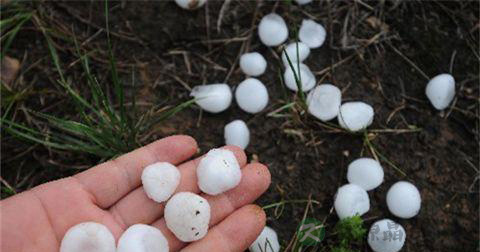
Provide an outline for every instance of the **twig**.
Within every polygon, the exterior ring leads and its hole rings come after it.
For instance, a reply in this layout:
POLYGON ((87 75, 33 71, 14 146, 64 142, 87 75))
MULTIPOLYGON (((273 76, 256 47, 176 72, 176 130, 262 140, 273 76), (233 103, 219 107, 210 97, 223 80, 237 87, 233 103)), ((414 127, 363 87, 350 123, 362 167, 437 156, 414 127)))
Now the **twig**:
POLYGON ((430 79, 416 64, 403 54, 397 49, 392 45, 389 43, 386 44, 391 47, 395 52, 414 68, 427 80, 431 80, 430 79))

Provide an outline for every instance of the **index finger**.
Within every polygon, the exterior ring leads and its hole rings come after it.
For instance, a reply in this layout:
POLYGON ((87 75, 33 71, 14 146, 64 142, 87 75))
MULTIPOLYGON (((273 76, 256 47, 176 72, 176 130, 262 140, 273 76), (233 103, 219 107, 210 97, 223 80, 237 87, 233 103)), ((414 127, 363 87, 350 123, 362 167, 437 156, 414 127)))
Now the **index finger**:
POLYGON ((197 142, 191 136, 177 135, 161 139, 117 158, 98 165, 74 176, 92 196, 96 204, 103 208, 108 208, 128 193, 138 187, 141 183, 141 174, 144 167, 156 162, 168 162, 176 165, 188 159, 197 152, 197 142))

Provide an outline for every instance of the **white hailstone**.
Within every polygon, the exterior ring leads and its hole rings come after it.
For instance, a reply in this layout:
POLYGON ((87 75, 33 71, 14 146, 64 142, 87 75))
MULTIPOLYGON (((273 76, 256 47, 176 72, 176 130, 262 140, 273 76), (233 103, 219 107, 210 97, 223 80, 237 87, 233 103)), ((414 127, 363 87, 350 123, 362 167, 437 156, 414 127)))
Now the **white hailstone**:
POLYGON ((286 24, 283 18, 277 14, 271 13, 262 18, 258 26, 258 34, 262 43, 268 46, 277 46, 283 43, 288 37, 288 29, 286 24))
POLYGON ((391 186, 387 193, 387 204, 388 208, 392 214, 398 217, 406 219, 411 218, 417 215, 420 210, 421 206, 421 198, 419 190, 415 187, 412 183, 404 181, 400 181, 391 186))
POLYGON ((271 228, 267 226, 266 225, 260 234, 257 238, 249 247, 249 251, 254 252, 279 252, 280 250, 280 246, 276 232, 271 228))
POLYGON ((304 5, 312 2, 312 0, 295 0, 295 3, 296 1, 298 5, 304 5))
POLYGON ((180 182, 181 175, 177 167, 169 163, 165 162, 158 162, 147 166, 144 169, 141 178, 144 190, 148 197, 153 200, 160 203, 167 200, 175 191, 180 182))
POLYGON ((341 105, 340 110, 338 116, 338 121, 340 126, 350 131, 357 131, 362 130, 368 127, 373 122, 374 112, 373 108, 370 105, 363 102, 348 102, 341 105))
POLYGON ((205 193, 212 195, 217 195, 236 187, 240 182, 242 176, 239 164, 235 156, 232 151, 224 149, 212 149, 202 158, 196 170, 199 188, 205 193))
POLYGON ((374 159, 368 158, 359 158, 350 163, 348 167, 347 178, 350 183, 358 185, 364 189, 368 191, 373 189, 379 186, 383 181, 384 176, 384 172, 382 167, 379 162, 374 159))
POLYGON ((119 239, 117 248, 117 252, 169 252, 169 245, 167 240, 163 234, 160 230, 154 227, 148 225, 142 224, 136 224, 131 226, 123 233, 119 239))
POLYGON ((406 238, 406 233, 404 228, 399 224, 389 219, 383 219, 374 223, 371 227, 369 231, 368 238, 368 243, 372 250, 376 252, 397 252, 401 250, 405 242, 406 238))
POLYGON ((340 89, 333 85, 329 84, 321 84, 308 93, 307 100, 308 112, 314 116, 322 121, 328 121, 336 117, 338 114, 341 103, 341 93, 340 89))
POLYGON ((191 192, 181 192, 174 195, 167 203, 164 210, 164 217, 168 228, 178 239, 184 242, 189 242, 198 240, 202 238, 207 234, 210 217, 210 206, 207 200, 191 192))
POLYGON ((301 42, 296 43, 294 42, 287 45, 282 53, 282 61, 285 67, 288 68, 290 67, 289 63, 288 58, 293 66, 297 66, 297 62, 302 62, 308 57, 310 53, 310 49, 305 43, 301 42), (298 43, 298 58, 297 55, 297 45, 298 43))
MULTIPOLYGON (((306 92, 313 88, 316 82, 316 79, 314 75, 309 68, 305 64, 301 63, 300 64, 300 71, 298 71, 298 65, 294 64, 295 73, 297 73, 297 79, 298 77, 301 82, 302 86, 302 91, 306 92)), ((294 72, 291 67, 287 67, 285 72, 284 73, 284 80, 286 85, 290 90, 297 91, 298 87, 295 79, 294 72)))
POLYGON ((326 31, 324 27, 320 24, 315 22, 315 21, 308 19, 304 19, 302 22, 298 35, 301 42, 302 42, 309 46, 311 49, 320 47, 324 43, 326 36, 326 31))
POLYGON ((190 96, 193 96, 196 100, 195 102, 203 109, 208 112, 214 113, 218 113, 223 111, 227 109, 230 105, 232 100, 232 93, 230 87, 226 84, 211 84, 207 85, 196 86, 191 90, 190 96))
POLYGON ((448 74, 441 74, 436 76, 427 83, 426 90, 426 95, 434 107, 438 110, 442 110, 448 107, 455 95, 455 81, 452 75, 448 74))
POLYGON ((84 222, 76 225, 72 227, 67 231, 62 240, 60 247, 60 252, 82 252, 86 251, 93 252, 116 252, 115 240, 114 236, 106 226, 99 223, 93 222, 84 222))
POLYGON ((267 106, 269 98, 267 89, 263 83, 257 79, 253 78, 247 78, 238 85, 235 92, 235 98, 240 108, 246 112, 251 113, 257 113, 263 110, 267 106))
POLYGON ((243 72, 247 75, 253 76, 257 76, 261 75, 265 72, 267 65, 267 63, 265 59, 260 53, 256 52, 250 52, 252 53, 247 53, 243 54, 240 58, 240 67, 243 72))
POLYGON ((337 214, 340 219, 351 217, 357 215, 362 215, 369 211, 370 207, 369 197, 367 193, 364 189, 357 185, 353 184, 346 184, 339 188, 336 194, 334 205, 337 214))
POLYGON ((175 0, 176 4, 180 7, 184 9, 191 10, 196 9, 202 6, 206 3, 207 0, 175 0))
POLYGON ((226 145, 232 145, 237 146, 243 149, 244 149, 248 146, 250 138, 250 133, 248 128, 244 121, 240 120, 234 120, 226 125, 224 129, 224 136, 226 145))

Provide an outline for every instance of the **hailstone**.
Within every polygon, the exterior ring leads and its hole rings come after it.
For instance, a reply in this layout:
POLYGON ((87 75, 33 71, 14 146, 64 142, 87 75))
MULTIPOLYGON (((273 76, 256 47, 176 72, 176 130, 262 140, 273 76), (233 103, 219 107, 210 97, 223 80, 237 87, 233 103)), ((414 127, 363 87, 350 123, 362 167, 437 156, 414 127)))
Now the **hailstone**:
POLYGON ((278 237, 275 231, 271 228, 267 226, 266 225, 260 234, 254 242, 250 245, 249 250, 251 252, 279 252, 280 250, 280 245, 278 241, 278 237))
POLYGON ((240 67, 243 72, 247 75, 252 76, 257 76, 261 75, 265 72, 267 65, 267 63, 265 59, 260 53, 256 52, 250 52, 252 53, 247 53, 243 54, 240 58, 240 67))
POLYGON ((226 145, 232 145, 237 146, 243 149, 244 149, 248 146, 250 138, 250 133, 248 128, 245 122, 241 120, 234 120, 226 125, 224 129, 224 136, 226 145))
POLYGON ((406 233, 404 228, 399 224, 389 219, 383 219, 374 223, 371 227, 369 231, 368 238, 368 243, 372 250, 376 252, 397 252, 401 250, 405 242, 406 238, 406 233))
POLYGON ((448 74, 441 74, 436 76, 427 83, 426 90, 426 95, 434 107, 438 110, 442 110, 448 107, 448 106, 452 101, 455 95, 455 81, 452 75, 448 74))
POLYGON ((283 18, 277 14, 271 13, 262 18, 258 26, 258 32, 261 42, 267 46, 277 46, 283 43, 288 37, 288 29, 286 24, 283 18))
POLYGON ((60 246, 60 252, 82 252, 86 251, 93 252, 116 252, 115 240, 114 236, 106 226, 102 224, 94 222, 84 222, 76 225, 72 227, 67 231, 62 240, 60 246))
POLYGON ((294 72, 296 73, 297 77, 301 83, 302 91, 306 92, 313 88, 316 83, 316 79, 314 75, 309 68, 305 64, 301 63, 300 62, 299 69, 297 64, 294 64, 294 67, 295 71, 293 71, 291 67, 287 67, 285 72, 284 73, 284 80, 285 84, 290 90, 297 91, 298 89, 297 83, 295 79, 294 72), (297 70, 300 69, 300 71, 297 70))
POLYGON ((320 24, 310 19, 307 19, 303 20, 298 34, 300 41, 301 41, 310 47, 311 49, 320 47, 324 43, 326 36, 326 31, 324 27, 320 24))
POLYGON ((363 102, 348 102, 341 105, 340 110, 338 116, 338 121, 340 126, 350 131, 357 131, 362 130, 366 128, 373 122, 374 112, 373 108, 369 105, 363 102))
POLYGON ((161 231, 155 227, 144 224, 134 224, 127 229, 121 236, 118 241, 117 252, 169 252, 169 245, 167 240, 161 231))
POLYGON ((192 96, 196 99, 195 102, 203 109, 208 112, 214 113, 218 113, 223 111, 227 109, 230 105, 232 100, 232 93, 230 87, 226 84, 211 84, 207 85, 203 85, 194 87, 189 95, 192 96))
POLYGON ((347 178, 350 183, 358 185, 364 189, 368 191, 373 189, 379 186, 383 181, 384 176, 384 172, 382 167, 379 162, 374 159, 370 158, 359 158, 350 163, 348 167, 347 178))
POLYGON ((269 97, 267 89, 263 83, 257 79, 253 78, 248 78, 241 82, 238 86, 235 91, 235 98, 240 108, 246 112, 251 113, 257 113, 263 110, 267 106, 269 97))
POLYGON ((308 93, 307 100, 308 112, 314 116, 322 121, 328 121, 336 117, 338 114, 341 102, 341 91, 336 86, 329 84, 322 84, 317 86, 317 87, 308 93))
POLYGON ((369 197, 367 193, 364 189, 357 185, 353 184, 346 184, 339 188, 336 195, 334 203, 334 207, 339 218, 342 219, 349 217, 352 217, 356 215, 362 215, 369 211, 370 207, 369 197))
POLYGON ((387 193, 387 206, 391 213, 398 217, 406 219, 411 218, 417 215, 420 210, 421 206, 421 198, 420 193, 416 187, 412 183, 405 181, 400 181, 391 186, 387 193))
POLYGON ((141 178, 144 190, 148 197, 153 200, 160 203, 167 200, 175 191, 180 182, 181 175, 177 167, 167 162, 158 162, 148 166, 143 170, 141 178))

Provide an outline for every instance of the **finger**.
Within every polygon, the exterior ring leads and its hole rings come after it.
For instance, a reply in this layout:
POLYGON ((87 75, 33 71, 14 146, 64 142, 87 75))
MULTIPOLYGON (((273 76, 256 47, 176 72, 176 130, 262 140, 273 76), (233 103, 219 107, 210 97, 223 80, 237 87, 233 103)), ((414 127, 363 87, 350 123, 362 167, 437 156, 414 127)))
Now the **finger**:
MULTIPOLYGON (((150 224, 162 216, 163 212, 164 204, 158 203, 148 198, 142 187, 139 187, 127 195, 110 208, 110 211, 115 218, 118 219, 119 223, 123 223, 127 227, 133 224, 140 223, 150 224)), ((183 164, 179 166, 181 177, 180 183, 176 191, 189 191, 197 193, 200 191, 197 184, 196 168, 202 157, 196 159, 183 164)), ((243 150, 234 146, 227 146, 223 148, 231 150, 236 157, 241 167, 245 166, 246 162, 246 156, 243 150)))
MULTIPOLYGON (((266 166, 255 162, 244 167, 242 171, 242 179, 239 185, 233 189, 217 196, 201 195, 203 197, 207 199, 211 208, 211 217, 209 226, 212 227, 223 220, 237 209, 252 202, 256 199, 268 189, 270 182, 270 174, 266 166)), ((163 218, 152 224, 152 225, 160 229, 167 239, 171 250, 176 251, 185 246, 186 244, 178 240, 172 232, 166 227, 165 221, 163 218)), ((222 250, 213 250, 217 252, 222 250)))
POLYGON ((109 207, 141 184, 141 173, 144 167, 153 163, 162 161, 177 164, 191 157, 197 151, 197 144, 195 140, 188 136, 177 135, 164 138, 114 159, 96 166, 84 172, 78 174, 74 176, 94 198, 96 204, 103 208, 109 207))
POLYGON ((265 225, 266 217, 265 213, 262 208, 256 205, 247 205, 237 210, 220 223, 210 230, 204 238, 196 242, 190 244, 181 251, 184 252, 208 252, 212 251, 233 252, 240 252, 244 251, 252 244, 263 229, 265 225))

